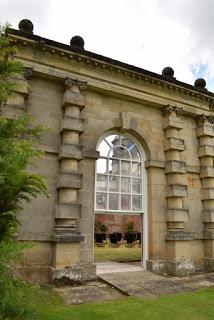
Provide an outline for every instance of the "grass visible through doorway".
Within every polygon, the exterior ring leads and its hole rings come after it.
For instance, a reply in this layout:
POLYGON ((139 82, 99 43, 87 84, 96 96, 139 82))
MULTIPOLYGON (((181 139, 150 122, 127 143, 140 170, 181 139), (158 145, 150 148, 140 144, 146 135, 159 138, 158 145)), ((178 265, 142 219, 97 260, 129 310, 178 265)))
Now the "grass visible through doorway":
POLYGON ((121 246, 117 248, 107 247, 95 247, 95 262, 113 261, 118 262, 138 261, 142 260, 141 259, 141 248, 136 246, 132 248, 128 248, 124 246, 121 246))

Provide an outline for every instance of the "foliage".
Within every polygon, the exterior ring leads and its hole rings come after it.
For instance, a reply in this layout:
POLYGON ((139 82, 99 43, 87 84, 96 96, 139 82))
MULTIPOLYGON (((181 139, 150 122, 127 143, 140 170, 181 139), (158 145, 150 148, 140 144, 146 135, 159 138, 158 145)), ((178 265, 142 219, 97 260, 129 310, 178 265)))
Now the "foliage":
POLYGON ((125 226, 125 231, 128 232, 133 232, 134 230, 134 226, 133 222, 127 222, 125 226))
POLYGON ((23 115, 18 118, 8 119, 0 117, 0 195, 1 193, 0 201, 0 240, 8 234, 9 230, 14 230, 18 223, 17 216, 17 211, 21 209, 24 202, 29 202, 33 196, 35 197, 41 194, 46 194, 46 185, 43 178, 37 175, 31 174, 25 169, 31 162, 32 157, 41 155, 41 153, 36 146, 36 142, 40 139, 40 135, 45 130, 40 126, 29 126, 29 116, 23 115))
POLYGON ((4 27, 0 25, 0 104, 6 101, 9 96, 13 95, 17 87, 17 85, 15 81, 14 80, 16 76, 22 72, 22 67, 21 63, 18 62, 13 59, 16 49, 9 41, 9 40, 5 35, 5 30, 8 25, 4 26, 4 27))

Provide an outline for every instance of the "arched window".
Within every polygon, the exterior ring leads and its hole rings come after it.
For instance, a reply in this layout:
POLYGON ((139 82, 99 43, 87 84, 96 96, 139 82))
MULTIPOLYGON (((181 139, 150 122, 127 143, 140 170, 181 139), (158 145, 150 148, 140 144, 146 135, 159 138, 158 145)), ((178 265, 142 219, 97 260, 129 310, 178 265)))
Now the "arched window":
POLYGON ((96 190, 95 209, 96 211, 123 212, 129 212, 138 213, 142 212, 143 204, 142 202, 143 194, 142 164, 143 166, 142 156, 138 147, 130 138, 120 135, 109 135, 101 140, 98 146, 98 150, 100 153, 100 157, 96 162, 96 190))

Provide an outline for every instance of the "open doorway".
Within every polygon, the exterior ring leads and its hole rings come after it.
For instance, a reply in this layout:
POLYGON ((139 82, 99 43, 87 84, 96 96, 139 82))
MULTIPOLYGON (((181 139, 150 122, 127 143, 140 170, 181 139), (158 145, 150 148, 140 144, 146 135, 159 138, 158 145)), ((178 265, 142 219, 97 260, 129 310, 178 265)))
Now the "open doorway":
POLYGON ((142 235, 142 216, 135 214, 96 214, 95 217, 94 244, 94 257, 95 263, 106 262, 112 262, 123 263, 131 265, 142 266, 143 254, 142 249, 143 247, 142 242, 143 242, 142 235))
POLYGON ((94 257, 95 263, 110 262, 114 262, 124 264, 136 265, 145 267, 148 249, 147 248, 147 228, 146 183, 145 158, 144 151, 136 141, 128 135, 107 134, 99 141, 97 150, 100 152, 100 156, 96 163, 95 198, 94 248, 94 257))

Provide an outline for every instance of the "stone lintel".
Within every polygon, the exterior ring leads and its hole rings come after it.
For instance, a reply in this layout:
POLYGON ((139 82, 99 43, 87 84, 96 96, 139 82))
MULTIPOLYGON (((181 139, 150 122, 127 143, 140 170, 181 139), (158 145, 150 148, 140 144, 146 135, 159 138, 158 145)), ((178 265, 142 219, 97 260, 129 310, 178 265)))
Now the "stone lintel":
POLYGON ((68 106, 72 106, 72 105, 80 108, 81 111, 85 106, 85 98, 84 94, 82 94, 78 92, 74 92, 70 90, 66 90, 63 96, 62 106, 63 108, 68 106))
POLYGON ((70 131, 74 131, 80 133, 80 134, 83 133, 84 129, 84 119, 77 118, 73 117, 65 116, 63 120, 62 121, 61 128, 61 132, 69 130, 70 131))
POLYGON ((176 184, 174 185, 168 185, 166 191, 166 195, 167 199, 169 197, 179 197, 184 198, 182 197, 187 197, 187 186, 185 185, 176 184))
POLYGON ((177 128, 175 129, 179 130, 183 129, 183 122, 181 118, 176 116, 167 116, 169 117, 165 117, 163 121, 163 129, 173 128, 177 128))
POLYGON ((78 145, 68 144, 64 144, 60 146, 59 157, 59 159, 71 159, 82 160, 83 158, 83 147, 78 145))
POLYGON ((179 173, 183 174, 186 173, 186 163, 182 161, 172 160, 168 160, 170 161, 166 161, 166 164, 165 173, 179 173))
POLYGON ((55 217, 57 219, 79 219, 81 216, 81 205, 79 204, 60 204, 56 206, 55 217))
POLYGON ((214 188, 203 188, 202 191, 202 200, 214 200, 214 188))
POLYGON ((214 208, 209 210, 204 210, 203 213, 203 220, 204 222, 213 223, 214 221, 214 208))
POLYGON ((198 137, 203 136, 207 136, 214 137, 214 126, 211 124, 206 124, 202 125, 196 128, 196 132, 198 137))
POLYGON ((214 177, 214 167, 212 166, 205 166, 201 167, 200 179, 201 178, 214 177))
POLYGON ((171 149, 174 150, 184 151, 185 149, 184 141, 183 139, 175 138, 172 137, 167 139, 166 140, 164 144, 164 151, 171 150, 171 149))
POLYGON ((57 233, 53 235, 52 241, 58 243, 74 243, 84 241, 85 239, 84 235, 83 235, 79 233, 66 233, 66 231, 59 234, 57 234, 57 233))
POLYGON ((206 156, 214 157, 214 146, 210 145, 202 145, 204 146, 200 146, 198 152, 199 159, 201 157, 208 157, 206 156))
POLYGON ((96 159, 94 160, 99 159, 100 154, 99 151, 94 150, 96 149, 88 148, 84 148, 83 153, 84 158, 87 158, 96 159))
POLYGON ((82 187, 82 174, 76 173, 70 173, 72 174, 64 173, 60 173, 57 178, 57 188, 66 188, 81 189, 82 187))
POLYGON ((166 238, 167 241, 189 241, 194 240, 194 237, 192 233, 179 230, 175 231, 167 231, 166 238))
POLYGON ((186 209, 169 209, 167 212, 167 216, 166 221, 169 222, 188 222, 189 211, 186 209))

